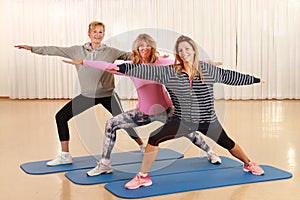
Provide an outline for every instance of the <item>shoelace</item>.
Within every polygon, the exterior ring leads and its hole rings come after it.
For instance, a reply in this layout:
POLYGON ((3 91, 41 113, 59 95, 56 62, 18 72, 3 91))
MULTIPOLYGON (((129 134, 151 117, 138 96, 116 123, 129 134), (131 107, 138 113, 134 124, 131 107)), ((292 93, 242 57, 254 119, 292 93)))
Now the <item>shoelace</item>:
POLYGON ((61 160, 65 160, 66 159, 62 154, 58 154, 57 158, 59 158, 61 160))
POLYGON ((97 165, 95 169, 96 170, 100 169, 102 163, 101 162, 97 162, 97 165))
POLYGON ((141 181, 143 177, 141 175, 137 174, 134 179, 140 183, 141 183, 141 181))
POLYGON ((254 163, 250 163, 250 165, 249 163, 247 167, 250 169, 255 169, 256 166, 258 166, 254 163))

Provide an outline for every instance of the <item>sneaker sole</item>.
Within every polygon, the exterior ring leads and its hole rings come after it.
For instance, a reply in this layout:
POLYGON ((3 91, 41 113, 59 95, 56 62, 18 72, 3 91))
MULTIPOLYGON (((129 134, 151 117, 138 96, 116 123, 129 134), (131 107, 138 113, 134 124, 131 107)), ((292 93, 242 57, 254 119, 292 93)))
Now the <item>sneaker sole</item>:
POLYGON ((223 163, 220 161, 212 162, 212 160, 208 159, 208 161, 212 164, 217 165, 223 163))
POLYGON ((210 161, 211 164, 218 165, 222 163, 218 161, 216 162, 212 162, 210 161))
POLYGON ((113 169, 110 170, 96 174, 89 175, 91 174, 86 173, 88 177, 89 176, 91 177, 94 176, 98 176, 104 174, 109 174, 113 172, 113 169))
POLYGON ((260 176, 258 175, 264 175, 264 173, 254 173, 249 170, 248 170, 244 168, 243 167, 243 171, 250 173, 254 175, 260 176))
POLYGON ((135 187, 124 187, 127 189, 137 189, 141 187, 145 187, 153 185, 152 184, 152 182, 148 182, 150 183, 143 184, 135 187))
POLYGON ((70 162, 66 163, 54 164, 47 164, 49 163, 45 164, 50 167, 55 166, 63 165, 72 164, 72 162, 70 162))

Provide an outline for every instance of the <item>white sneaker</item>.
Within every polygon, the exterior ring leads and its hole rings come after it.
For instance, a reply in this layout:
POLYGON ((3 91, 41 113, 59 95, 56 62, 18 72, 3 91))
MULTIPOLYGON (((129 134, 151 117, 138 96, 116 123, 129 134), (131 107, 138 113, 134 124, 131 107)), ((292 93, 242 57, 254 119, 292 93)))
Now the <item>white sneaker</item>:
POLYGON ((66 157, 64 156, 60 153, 55 159, 48 162, 47 163, 48 166, 54 166, 66 164, 71 164, 72 162, 72 156, 70 154, 66 157))
POLYGON ((208 153, 207 151, 208 160, 211 162, 209 163, 216 164, 221 164, 222 162, 220 157, 213 151, 209 151, 208 153))
POLYGON ((91 170, 87 172, 87 175, 90 176, 95 176, 103 174, 108 174, 113 172, 113 168, 112 170, 111 165, 110 163, 106 165, 102 163, 100 162, 102 161, 98 162, 97 166, 91 170))

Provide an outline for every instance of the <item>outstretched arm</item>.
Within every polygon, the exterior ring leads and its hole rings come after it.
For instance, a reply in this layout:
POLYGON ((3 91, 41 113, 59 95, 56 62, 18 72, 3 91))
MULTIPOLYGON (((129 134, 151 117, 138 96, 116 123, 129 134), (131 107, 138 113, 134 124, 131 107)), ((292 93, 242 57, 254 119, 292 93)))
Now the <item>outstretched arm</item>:
POLYGON ((258 78, 254 76, 248 74, 244 74, 236 71, 225 69, 223 69, 207 63, 202 63, 202 65, 203 69, 207 70, 208 74, 214 78, 215 82, 222 83, 229 85, 236 85, 234 86, 243 85, 248 85, 261 82, 260 78, 258 78))
POLYGON ((41 55, 56 56, 64 57, 67 58, 71 59, 75 57, 76 55, 76 51, 77 53, 80 47, 81 50, 81 46, 62 47, 54 46, 38 46, 20 45, 16 45, 13 47, 20 49, 30 50, 33 53, 41 55))
POLYGON ((104 70, 114 74, 123 75, 122 73, 118 72, 117 73, 118 69, 117 64, 109 63, 103 61, 99 61, 81 60, 75 60, 71 61, 67 60, 63 60, 63 62, 70 64, 77 65, 82 65, 88 67, 89 67, 100 70, 104 70))

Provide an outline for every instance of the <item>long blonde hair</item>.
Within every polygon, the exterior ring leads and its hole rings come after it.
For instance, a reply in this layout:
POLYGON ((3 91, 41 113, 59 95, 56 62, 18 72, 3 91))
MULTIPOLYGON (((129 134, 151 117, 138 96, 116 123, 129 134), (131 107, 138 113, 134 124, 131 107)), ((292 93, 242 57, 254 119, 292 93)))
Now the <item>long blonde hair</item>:
POLYGON ((133 63, 137 63, 138 64, 142 63, 142 57, 141 57, 139 52, 138 49, 142 41, 144 41, 150 45, 151 46, 150 63, 154 63, 159 55, 156 48, 156 42, 150 35, 146 34, 140 34, 135 40, 133 43, 132 47, 132 51, 133 63))
POLYGON ((202 82, 204 82, 203 74, 202 73, 201 66, 199 62, 199 55, 197 46, 195 42, 190 38, 186 36, 182 35, 176 40, 176 41, 174 49, 175 55, 175 62, 174 66, 176 70, 176 72, 181 72, 184 67, 183 60, 180 58, 178 50, 178 47, 181 42, 186 42, 190 44, 195 52, 193 61, 192 66, 192 71, 191 78, 193 79, 198 75, 199 75, 202 82))

